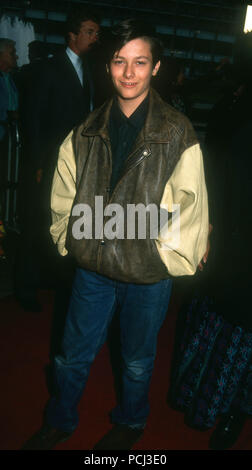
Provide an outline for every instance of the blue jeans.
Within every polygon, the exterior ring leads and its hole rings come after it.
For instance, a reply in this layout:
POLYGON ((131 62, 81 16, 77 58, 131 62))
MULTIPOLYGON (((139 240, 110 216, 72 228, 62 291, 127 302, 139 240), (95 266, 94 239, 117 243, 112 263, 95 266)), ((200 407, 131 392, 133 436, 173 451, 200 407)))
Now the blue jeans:
POLYGON ((165 318, 168 307, 171 292, 172 280, 163 280, 154 284, 143 285, 126 283, 115 281, 98 274, 81 269, 77 269, 73 285, 69 309, 66 322, 61 355, 55 357, 55 395, 49 400, 46 416, 47 422, 52 426, 70 433, 77 427, 78 419, 77 407, 87 380, 92 362, 106 339, 108 328, 116 309, 119 309, 120 319, 121 350, 123 361, 122 394, 121 401, 112 412, 112 419, 114 423, 126 424, 133 427, 144 427, 149 411, 148 392, 154 364, 158 332, 165 318))

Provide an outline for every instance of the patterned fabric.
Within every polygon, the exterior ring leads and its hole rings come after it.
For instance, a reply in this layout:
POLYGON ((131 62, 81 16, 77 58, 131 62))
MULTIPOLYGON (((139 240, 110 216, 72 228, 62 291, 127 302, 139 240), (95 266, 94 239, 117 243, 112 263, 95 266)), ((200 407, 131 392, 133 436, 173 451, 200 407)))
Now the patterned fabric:
POLYGON ((213 302, 206 296, 204 299, 195 298, 192 302, 186 316, 186 325, 180 345, 178 356, 178 365, 172 390, 172 401, 174 406, 185 412, 188 424, 201 429, 207 429, 214 425, 218 415, 228 413, 232 406, 245 413, 252 415, 252 333, 247 332, 242 328, 226 322, 221 316, 215 313, 213 302))

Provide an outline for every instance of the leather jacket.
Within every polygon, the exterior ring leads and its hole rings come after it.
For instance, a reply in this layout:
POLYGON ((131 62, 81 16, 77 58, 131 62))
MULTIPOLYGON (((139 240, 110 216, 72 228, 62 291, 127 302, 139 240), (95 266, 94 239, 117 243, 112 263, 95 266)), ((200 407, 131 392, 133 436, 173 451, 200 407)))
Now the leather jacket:
POLYGON ((202 156, 193 128, 187 118, 162 100, 155 91, 151 90, 147 118, 130 154, 125 161, 121 176, 111 195, 109 186, 112 167, 112 158, 108 127, 112 100, 93 112, 86 121, 69 135, 62 145, 52 187, 52 212, 53 222, 51 233, 62 255, 69 251, 79 266, 119 281, 138 283, 154 283, 166 278, 194 273, 205 251, 208 232, 208 210, 202 156), (155 238, 151 237, 150 214, 146 216, 146 236, 142 238, 137 232, 138 217, 135 216, 135 237, 128 237, 127 227, 129 216, 127 211, 129 206, 146 207, 151 204, 159 208, 164 207, 168 213, 173 213, 173 204, 178 204, 180 208, 179 227, 179 244, 172 244, 170 229, 168 225, 158 232, 155 238), (123 230, 113 238, 106 236, 105 226, 113 212, 122 207, 124 225, 123 230), (88 207, 92 220, 88 236, 75 235, 76 225, 80 228, 86 219, 82 219, 80 209, 83 203, 88 207), (110 211, 97 214, 97 196, 105 209, 110 205, 110 211))

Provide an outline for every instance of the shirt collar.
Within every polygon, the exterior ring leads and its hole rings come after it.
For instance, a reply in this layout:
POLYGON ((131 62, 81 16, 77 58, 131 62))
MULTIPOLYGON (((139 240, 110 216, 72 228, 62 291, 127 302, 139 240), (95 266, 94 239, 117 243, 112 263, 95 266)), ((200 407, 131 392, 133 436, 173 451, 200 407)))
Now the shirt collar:
POLYGON ((67 46, 66 52, 73 65, 76 67, 80 67, 82 64, 82 60, 73 50, 68 47, 67 46))
POLYGON ((125 124, 129 124, 138 129, 142 127, 144 123, 147 113, 149 102, 149 93, 147 96, 130 117, 125 116, 125 114, 121 111, 117 98, 114 99, 111 111, 111 115, 112 119, 116 121, 117 125, 120 126, 125 124))

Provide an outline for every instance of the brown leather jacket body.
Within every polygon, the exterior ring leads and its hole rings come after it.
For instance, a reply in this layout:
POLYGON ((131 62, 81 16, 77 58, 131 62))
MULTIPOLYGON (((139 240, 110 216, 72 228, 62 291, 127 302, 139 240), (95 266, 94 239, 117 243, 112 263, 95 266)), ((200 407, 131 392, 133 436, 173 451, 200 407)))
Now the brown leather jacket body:
MULTIPOLYGON (((79 266, 119 281, 138 283, 153 283, 174 275, 193 274, 204 252, 208 229, 207 214, 200 220, 207 207, 207 200, 202 163, 197 163, 201 158, 199 146, 193 129, 188 119, 163 101, 155 91, 151 90, 149 108, 145 124, 137 138, 130 154, 125 161, 119 180, 111 195, 109 187, 112 168, 112 157, 108 130, 109 124, 109 117, 112 101, 107 102, 100 108, 92 113, 86 121, 73 132, 67 145, 71 147, 75 162, 75 195, 73 200, 71 213, 67 218, 68 225, 64 251, 68 250, 79 266), (165 248, 159 240, 150 238, 150 216, 147 212, 146 238, 138 238, 138 216, 135 217, 136 238, 127 237, 127 209, 131 204, 147 206, 153 204, 159 208, 164 202, 181 204, 181 217, 180 230, 186 231, 188 225, 188 236, 192 235, 191 242, 185 252, 178 247, 172 250, 165 248), (108 213, 97 212, 97 199, 103 202, 104 209, 110 204, 116 204, 123 208, 124 229, 112 239, 107 237, 105 227, 109 219, 108 213), (73 209, 84 203, 92 210, 92 226, 88 238, 74 237, 74 227, 81 215, 73 209), (179 264, 188 266, 184 269, 169 269, 169 263, 165 259, 180 258, 179 264), (176 188, 177 184, 172 175, 178 174, 177 179, 179 186, 180 174, 184 175, 181 182, 181 187, 176 188), (188 162, 188 188, 185 187, 187 179, 184 160, 188 162), (192 177, 195 181, 191 192, 190 183, 192 177), (195 150, 195 166, 196 170, 191 169, 194 165, 194 152, 195 150), (192 254, 187 256, 188 249, 192 254), (182 157, 184 161, 179 163, 182 157)), ((56 217, 58 222, 52 226, 51 232, 56 243, 59 238, 54 229, 60 219, 56 217)), ((58 189, 52 190, 52 206, 53 214, 57 213, 53 199, 58 189)), ((55 187, 59 186, 59 173, 62 169, 55 172, 55 187)), ((66 165, 66 155, 63 159, 66 165)), ((185 237, 187 246, 189 240, 185 237)), ((115 213, 109 212, 110 217, 115 213)), ((167 210, 172 213, 172 208, 167 210)))

